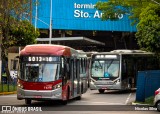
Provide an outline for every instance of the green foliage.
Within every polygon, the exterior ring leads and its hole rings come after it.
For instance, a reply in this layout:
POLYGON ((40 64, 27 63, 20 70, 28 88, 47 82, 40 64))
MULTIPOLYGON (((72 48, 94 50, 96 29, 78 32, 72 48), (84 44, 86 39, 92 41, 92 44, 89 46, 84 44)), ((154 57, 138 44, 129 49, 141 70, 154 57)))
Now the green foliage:
POLYGON ((12 83, 10 84, 2 84, 1 82, 0 87, 0 93, 3 92, 12 92, 17 90, 17 85, 12 83))
POLYGON ((153 105, 154 103, 154 96, 152 96, 147 98, 146 97, 145 102, 146 104, 153 105))
POLYGON ((97 9, 102 11, 103 14, 102 19, 103 20, 109 20, 107 19, 113 20, 117 20, 119 15, 123 14, 127 14, 130 15, 130 18, 133 19, 133 24, 137 23, 139 18, 139 16, 141 12, 141 10, 142 8, 147 6, 149 2, 147 1, 149 0, 109 0, 106 2, 100 2, 102 1, 97 2, 96 7, 97 9))
POLYGON ((118 19, 118 15, 124 14, 128 14, 130 15, 129 18, 133 20, 133 23, 131 24, 137 24, 137 30, 136 37, 139 45, 142 49, 153 52, 160 53, 160 12, 160 0, 108 0, 105 2, 99 1, 96 5, 96 7, 97 9, 102 11, 103 14, 102 19, 103 20, 108 20, 108 19, 112 20, 116 20, 118 19))
POLYGON ((135 101, 135 103, 142 104, 144 104, 147 105, 145 104, 152 105, 154 104, 154 96, 152 96, 147 98, 146 98, 144 102, 135 101))
POLYGON ((29 23, 31 22, 25 21, 20 21, 18 24, 18 26, 12 26, 11 28, 10 37, 11 35, 14 43, 14 45, 19 46, 24 46, 28 44, 31 44, 36 43, 36 39, 39 35, 39 31, 37 29, 36 32, 34 26, 29 23))
POLYGON ((19 45, 25 45, 33 43, 35 43, 35 39, 37 38, 39 33, 38 32, 34 32, 34 28, 29 22, 25 21, 20 21, 26 19, 31 19, 31 10, 32 10, 30 6, 32 4, 32 0, 1 0, 0 3, 0 12, 1 10, 0 17, 0 21, 1 25, 0 29, 2 36, 2 51, 7 50, 9 47, 19 45))
MULTIPOLYGON (((33 3, 32 4, 32 0, 0 0, 0 35, 1 51, 2 49, 1 55, 3 64, 6 65, 5 68, 7 76, 8 77, 10 76, 7 64, 8 54, 8 48, 12 46, 22 46, 35 43, 35 39, 37 38, 39 34, 38 30, 35 32, 34 28, 30 23, 26 21, 21 21, 27 18, 27 20, 29 19, 31 23, 32 15, 32 11, 31 7, 33 3)), ((9 77, 8 79, 10 79, 9 77)))
POLYGON ((138 43, 140 47, 148 51, 150 51, 158 53, 160 52, 160 20, 159 22, 160 18, 160 6, 159 6, 155 4, 150 4, 145 8, 143 8, 141 13, 140 16, 140 20, 137 26, 137 30, 136 37, 138 39, 138 43))

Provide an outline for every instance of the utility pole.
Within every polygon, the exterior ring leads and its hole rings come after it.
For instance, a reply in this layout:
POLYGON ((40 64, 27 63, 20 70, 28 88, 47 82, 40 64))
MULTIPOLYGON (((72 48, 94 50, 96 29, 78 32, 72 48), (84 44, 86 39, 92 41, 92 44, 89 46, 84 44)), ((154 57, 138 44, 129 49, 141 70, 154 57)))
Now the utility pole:
POLYGON ((49 44, 51 44, 52 32, 52 0, 50 0, 50 26, 49 39, 49 44))
POLYGON ((38 11, 37 6, 38 8, 37 4, 38 0, 36 0, 36 6, 35 19, 35 31, 36 33, 37 24, 37 20, 38 16, 37 18, 38 14, 38 11))

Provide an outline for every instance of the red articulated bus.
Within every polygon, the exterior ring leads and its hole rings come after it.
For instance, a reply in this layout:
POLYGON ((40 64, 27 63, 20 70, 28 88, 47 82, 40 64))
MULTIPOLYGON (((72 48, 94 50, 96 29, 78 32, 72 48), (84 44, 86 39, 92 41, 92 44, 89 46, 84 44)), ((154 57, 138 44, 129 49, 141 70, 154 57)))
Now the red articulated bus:
POLYGON ((19 60, 20 66, 20 70, 18 78, 17 95, 17 99, 20 100, 25 99, 25 103, 30 105, 32 100, 61 100, 63 104, 67 104, 68 99, 76 98, 80 100, 82 94, 81 90, 82 88, 81 84, 80 71, 80 60, 78 51, 72 48, 65 46, 60 45, 40 44, 37 44, 33 45, 29 45, 24 48, 20 53, 19 60))

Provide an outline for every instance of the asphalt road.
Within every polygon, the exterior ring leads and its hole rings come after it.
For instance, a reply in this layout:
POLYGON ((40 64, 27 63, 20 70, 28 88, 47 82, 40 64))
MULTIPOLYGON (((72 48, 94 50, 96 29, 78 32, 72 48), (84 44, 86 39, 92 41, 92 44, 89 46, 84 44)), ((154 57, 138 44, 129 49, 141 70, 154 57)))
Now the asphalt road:
MULTIPOLYGON (((103 94, 99 94, 98 91, 93 90, 95 91, 88 90, 87 93, 83 94, 81 100, 75 100, 77 99, 70 100, 66 106, 65 106, 58 102, 48 101, 47 102, 41 101, 33 101, 31 105, 25 105, 24 100, 17 100, 16 98, 16 94, 10 95, 1 95, 0 98, 0 106, 1 104, 0 110, 2 110, 2 106, 6 106, 17 107, 21 109, 22 109, 23 106, 23 110, 25 107, 25 110, 30 110, 31 112, 24 111, 26 112, 24 113, 41 114, 48 114, 52 113, 57 114, 82 114, 107 114, 105 113, 114 114, 159 114, 159 112, 155 111, 154 108, 147 106, 142 106, 137 105, 135 106, 131 105, 131 101, 132 103, 135 99, 135 92, 121 91, 107 91, 103 94), (38 112, 35 112, 35 111, 37 108, 38 112), (43 110, 40 113, 39 111, 43 110), (31 109, 34 108, 36 108, 35 109, 31 109)), ((17 112, 20 113, 22 112, 17 112)))

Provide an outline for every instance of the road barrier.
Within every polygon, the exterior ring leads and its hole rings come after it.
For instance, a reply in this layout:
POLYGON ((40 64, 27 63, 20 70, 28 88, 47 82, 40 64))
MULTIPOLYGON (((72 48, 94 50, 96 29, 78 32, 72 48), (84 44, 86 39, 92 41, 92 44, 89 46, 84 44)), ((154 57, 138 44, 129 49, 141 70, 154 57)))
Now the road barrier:
POLYGON ((144 102, 146 98, 153 96, 154 96, 155 89, 156 91, 159 87, 160 89, 160 70, 151 70, 149 71, 140 71, 138 72, 137 81, 137 86, 136 97, 136 101, 143 102, 144 102))

